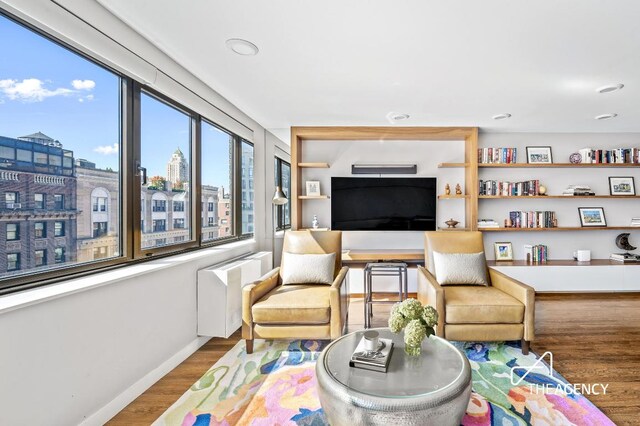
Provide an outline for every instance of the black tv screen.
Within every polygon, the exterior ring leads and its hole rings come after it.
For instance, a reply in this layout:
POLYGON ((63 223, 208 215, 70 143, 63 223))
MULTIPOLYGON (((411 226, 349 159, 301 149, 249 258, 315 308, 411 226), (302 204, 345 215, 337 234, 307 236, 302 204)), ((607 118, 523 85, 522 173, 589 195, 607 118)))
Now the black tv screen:
POLYGON ((436 178, 371 178, 333 177, 331 181, 331 228, 335 230, 353 231, 357 230, 414 231, 436 230, 436 178))

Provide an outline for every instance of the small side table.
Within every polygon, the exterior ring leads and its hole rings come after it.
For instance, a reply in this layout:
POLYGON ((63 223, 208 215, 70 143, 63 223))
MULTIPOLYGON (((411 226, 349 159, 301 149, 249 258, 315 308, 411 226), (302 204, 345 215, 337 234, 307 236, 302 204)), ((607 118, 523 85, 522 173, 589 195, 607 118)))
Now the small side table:
POLYGON ((378 262, 376 263, 367 263, 364 269, 364 288, 365 292, 364 309, 364 320, 365 328, 370 328, 370 320, 373 315, 372 304, 396 303, 405 299, 408 297, 407 268, 407 264, 403 262, 378 262), (398 290, 398 299, 389 301, 373 301, 372 278, 376 276, 397 276, 399 285, 398 290))

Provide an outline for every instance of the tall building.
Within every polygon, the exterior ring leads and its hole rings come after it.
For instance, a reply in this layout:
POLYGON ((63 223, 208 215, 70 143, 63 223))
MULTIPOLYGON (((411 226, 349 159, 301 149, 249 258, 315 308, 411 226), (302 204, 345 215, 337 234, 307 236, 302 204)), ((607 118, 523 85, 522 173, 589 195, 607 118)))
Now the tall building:
POLYGON ((182 151, 178 148, 173 154, 167 165, 167 180, 173 184, 174 188, 177 183, 183 184, 189 181, 188 169, 188 163, 182 151))
POLYGON ((27 269, 31 270, 74 261, 76 257, 76 220, 78 212, 76 204, 77 181, 75 176, 73 151, 63 149, 60 142, 39 132, 34 134, 17 138, 0 137, 0 273, 4 274, 27 269))

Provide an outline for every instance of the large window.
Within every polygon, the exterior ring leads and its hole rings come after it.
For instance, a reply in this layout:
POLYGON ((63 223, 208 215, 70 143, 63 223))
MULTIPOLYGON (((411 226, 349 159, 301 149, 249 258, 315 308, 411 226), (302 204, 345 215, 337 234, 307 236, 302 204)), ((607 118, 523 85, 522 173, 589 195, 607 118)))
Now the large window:
MULTIPOLYGON (((141 93, 141 163, 146 169, 149 177, 147 183, 142 185, 142 197, 152 199, 152 210, 148 219, 152 220, 153 227, 143 231, 141 248, 146 249, 158 247, 160 241, 165 241, 160 245, 175 244, 175 240, 166 240, 164 233, 168 216, 167 207, 176 198, 185 204, 182 212, 174 212, 174 219, 178 213, 182 219, 189 217, 191 210, 190 202, 191 170, 191 118, 188 114, 149 94, 141 93)), ((191 236, 189 226, 185 224, 183 231, 187 241, 191 236)))
POLYGON ((202 241, 208 241, 233 236, 232 228, 221 229, 219 225, 220 216, 230 211, 230 206, 232 202, 232 184, 233 180, 232 171, 232 165, 235 140, 234 136, 204 121, 201 124, 201 166, 202 222, 202 241))
POLYGON ((0 220, 5 240, 0 246, 0 293, 62 278, 77 273, 89 273, 128 262, 248 237, 254 233, 253 144, 216 125, 200 114, 126 76, 121 75, 86 56, 0 14, 0 40, 12 40, 4 44, 0 64, 0 201, 0 220), (195 181, 199 183, 199 201, 192 197, 195 181), (122 215, 124 203, 136 199, 135 205, 126 206, 127 216, 122 215), (121 173, 122 167, 135 173, 121 173))
MULTIPOLYGON (((76 266, 93 261, 90 250, 92 235, 91 222, 92 208, 91 189, 110 179, 115 194, 119 194, 120 182, 119 167, 120 163, 121 77, 109 70, 5 17, 0 14, 0 40, 12 40, 2 44, 2 59, 0 67, 0 152, 4 174, 0 180, 0 194, 4 194, 4 205, 0 205, 0 221, 6 222, 11 213, 6 210, 21 210, 20 216, 13 216, 18 223, 11 223, 16 232, 7 231, 7 237, 16 238, 12 246, 0 245, 0 258, 8 258, 7 265, 0 264, 0 290, 4 285, 4 278, 15 278, 21 273, 28 281, 35 267, 39 273, 49 273, 61 266, 47 261, 47 247, 56 252, 56 262, 76 266), (84 166, 75 165, 80 158, 87 159, 84 166), (47 233, 47 223, 54 229, 47 233)), ((115 237, 111 243, 118 253, 120 227, 114 225, 115 237)), ((111 220, 117 221, 120 200, 111 220)))
POLYGON ((286 204, 276 206, 276 230, 283 230, 291 227, 290 210, 291 200, 290 195, 291 181, 290 183, 291 171, 290 163, 287 162, 278 157, 275 157, 275 185, 280 186, 282 190, 287 197, 288 201, 286 204))
POLYGON ((242 234, 253 234, 254 230, 254 222, 253 218, 254 206, 254 183, 253 179, 254 165, 254 150, 253 145, 248 142, 243 140, 241 143, 241 170, 242 192, 242 202, 241 206, 242 218, 242 234))

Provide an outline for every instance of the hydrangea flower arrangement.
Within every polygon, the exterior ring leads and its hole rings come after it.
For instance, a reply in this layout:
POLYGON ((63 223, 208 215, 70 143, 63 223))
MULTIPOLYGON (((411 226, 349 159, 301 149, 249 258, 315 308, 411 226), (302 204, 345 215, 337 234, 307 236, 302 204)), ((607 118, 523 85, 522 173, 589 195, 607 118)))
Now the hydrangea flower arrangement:
POLYGON ((438 324, 438 313, 432 306, 424 306, 416 299, 409 298, 394 305, 391 311, 388 323, 390 330, 396 334, 404 330, 405 351, 410 355, 419 355, 421 351, 421 344, 425 337, 435 334, 434 326, 438 324))

